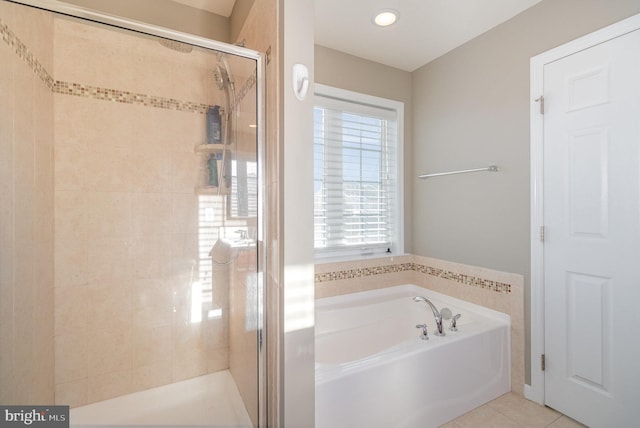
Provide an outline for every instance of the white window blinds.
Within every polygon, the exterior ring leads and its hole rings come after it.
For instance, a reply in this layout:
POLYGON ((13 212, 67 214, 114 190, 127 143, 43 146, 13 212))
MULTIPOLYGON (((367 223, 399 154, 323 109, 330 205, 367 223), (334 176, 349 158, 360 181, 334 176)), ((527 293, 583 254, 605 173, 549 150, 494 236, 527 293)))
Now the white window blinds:
POLYGON ((314 115, 314 221, 315 248, 317 257, 332 257, 383 254, 388 251, 395 252, 399 250, 398 167, 398 112, 394 109, 341 99, 316 93, 314 115))

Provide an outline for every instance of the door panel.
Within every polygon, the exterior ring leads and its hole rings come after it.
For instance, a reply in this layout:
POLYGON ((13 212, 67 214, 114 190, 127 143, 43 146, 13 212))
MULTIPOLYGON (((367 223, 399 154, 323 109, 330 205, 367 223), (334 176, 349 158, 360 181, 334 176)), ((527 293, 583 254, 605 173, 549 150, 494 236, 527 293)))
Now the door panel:
POLYGON ((640 341, 631 333, 640 327, 640 123, 640 31, 635 31, 546 65, 544 71, 545 102, 544 131, 544 213, 545 235, 544 249, 545 315, 545 402, 550 406, 592 427, 633 426, 640 420, 640 341))
POLYGON ((567 276, 567 345, 567 375, 573 381, 608 393, 611 375, 609 354, 611 350, 610 342, 611 324, 609 305, 610 303, 611 279, 601 277, 570 272, 567 276))
POLYGON ((579 236, 597 238, 606 238, 608 233, 608 189, 607 182, 608 172, 607 168, 608 138, 606 128, 597 128, 593 129, 581 130, 569 134, 569 150, 568 181, 570 185, 567 196, 569 208, 571 235, 575 237, 579 236))

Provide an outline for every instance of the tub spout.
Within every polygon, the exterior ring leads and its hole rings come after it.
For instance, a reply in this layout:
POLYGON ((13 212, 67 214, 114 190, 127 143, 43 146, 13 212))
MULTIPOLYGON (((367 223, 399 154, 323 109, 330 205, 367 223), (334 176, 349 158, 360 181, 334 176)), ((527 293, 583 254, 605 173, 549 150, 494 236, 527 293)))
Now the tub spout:
POLYGON ((442 323, 442 318, 440 313, 433 303, 428 299, 421 296, 417 296, 412 298, 416 303, 421 301, 427 304, 431 309, 433 313, 435 319, 436 325, 436 331, 434 334, 437 336, 445 336, 445 334, 442 323))

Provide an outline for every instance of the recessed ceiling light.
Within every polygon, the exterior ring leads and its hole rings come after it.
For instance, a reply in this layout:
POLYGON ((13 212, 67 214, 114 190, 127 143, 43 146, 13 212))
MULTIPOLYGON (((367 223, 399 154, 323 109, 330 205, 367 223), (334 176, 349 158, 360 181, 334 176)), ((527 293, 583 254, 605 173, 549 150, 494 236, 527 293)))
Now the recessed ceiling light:
POLYGON ((393 24, 397 21, 398 17, 398 12, 392 9, 383 9, 375 14, 373 21, 377 26, 385 27, 393 24))

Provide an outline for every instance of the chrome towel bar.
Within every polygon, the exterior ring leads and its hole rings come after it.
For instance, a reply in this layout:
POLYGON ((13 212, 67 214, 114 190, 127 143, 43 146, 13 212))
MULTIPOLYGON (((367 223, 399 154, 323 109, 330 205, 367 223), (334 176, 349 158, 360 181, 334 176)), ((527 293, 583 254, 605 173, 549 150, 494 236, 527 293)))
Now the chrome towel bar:
POLYGON ((480 168, 464 170, 453 171, 449 172, 435 173, 419 175, 418 178, 423 179, 431 177, 450 175, 457 174, 476 172, 484 171, 497 172, 499 168, 495 165, 491 165, 484 168, 480 168))

